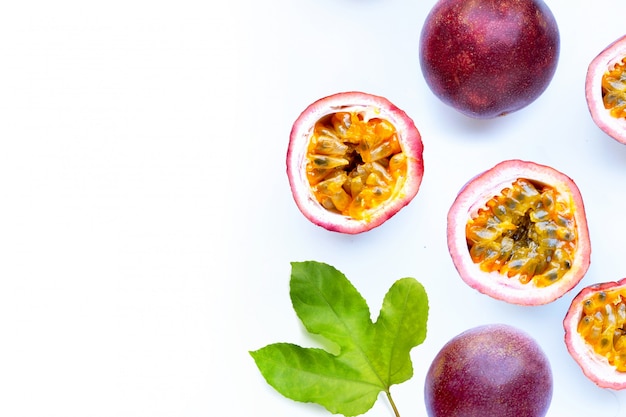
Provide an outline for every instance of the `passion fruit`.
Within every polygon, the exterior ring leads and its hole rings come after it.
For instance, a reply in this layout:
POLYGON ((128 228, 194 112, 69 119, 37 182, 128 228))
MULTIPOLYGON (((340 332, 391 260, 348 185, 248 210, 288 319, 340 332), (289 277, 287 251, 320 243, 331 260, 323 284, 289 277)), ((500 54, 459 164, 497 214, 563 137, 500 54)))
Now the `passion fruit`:
POLYGON ((539 305, 551 302, 560 297, 577 285, 589 268, 591 249, 584 204, 579 189, 571 178, 553 168, 528 161, 509 160, 500 163, 472 179, 458 194, 448 213, 447 239, 450 255, 461 278, 471 287, 496 299, 522 305, 539 305))
POLYGON ((492 118, 516 111, 535 101, 547 88, 555 73, 559 57, 560 39, 557 23, 549 7, 542 0, 439 0, 429 13, 422 28, 420 42, 420 62, 425 81, 435 95, 447 104, 468 116, 481 119, 492 118))
POLYGON ((565 341, 568 351, 581 368, 584 374, 597 385, 601 387, 619 390, 626 388, 626 277, 616 282, 597 283, 584 288, 578 294, 572 301, 563 322, 565 333, 565 341))
POLYGON ((301 212, 313 223, 332 231, 353 234, 364 232, 382 224, 410 202, 418 192, 423 174, 423 147, 420 134, 413 121, 408 115, 385 98, 361 92, 346 92, 332 95, 321 99, 308 106, 297 119, 292 127, 287 154, 287 174, 294 199, 301 212))
POLYGON ((535 339, 518 328, 503 324, 491 324, 473 328, 456 336, 446 343, 435 357, 427 373, 425 383, 425 404, 429 417, 483 417, 487 416, 510 417, 545 417, 551 403, 553 391, 553 378, 549 360, 535 339))
POLYGON ((612 43, 593 59, 588 67, 586 79, 585 92, 588 107, 593 120, 599 128, 611 137, 621 143, 626 144, 626 36, 623 36, 612 43))

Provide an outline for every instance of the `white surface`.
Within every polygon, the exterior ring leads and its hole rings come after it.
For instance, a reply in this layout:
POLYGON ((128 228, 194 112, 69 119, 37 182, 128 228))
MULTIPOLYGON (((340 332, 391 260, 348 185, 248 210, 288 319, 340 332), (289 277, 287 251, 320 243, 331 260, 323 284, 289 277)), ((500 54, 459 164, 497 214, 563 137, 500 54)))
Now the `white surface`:
MULTIPOLYGON (((332 263, 349 277, 377 314, 384 293, 396 279, 412 275, 425 285, 430 297, 429 332, 425 343, 412 351, 416 376, 391 390, 402 416, 424 416, 422 381, 432 358, 447 339, 468 328, 491 321, 512 323, 535 335, 550 358, 554 373, 554 395, 549 417, 626 414, 626 393, 601 390, 588 381, 565 350, 561 323, 574 292, 545 307, 522 308, 495 301, 466 287, 456 275, 445 244, 445 217, 456 192, 470 177, 504 159, 523 158, 554 166, 576 180, 585 199, 593 249, 592 266, 580 286, 626 277, 622 247, 626 229, 626 148, 603 134, 591 121, 583 94, 587 63, 624 30, 612 17, 623 9, 621 0, 549 1, 561 31, 561 57, 555 78, 541 98, 522 111, 491 121, 473 121, 442 105, 425 86, 417 60, 420 25, 435 1, 381 0, 158 1, 60 2, 10 2, 0 13, 0 304, 0 414, 4 416, 120 417, 201 416, 325 416, 326 410, 284 399, 264 383, 247 352, 275 341, 313 345, 293 314, 287 292, 291 261, 311 259, 332 263), (356 237, 333 234, 308 223, 293 204, 285 173, 285 155, 289 130, 300 111, 317 98, 343 90, 359 90, 385 96, 413 117, 424 138, 426 171, 420 192, 410 205, 378 229, 356 237)), ((392 416, 387 400, 381 397, 368 416, 392 416)))

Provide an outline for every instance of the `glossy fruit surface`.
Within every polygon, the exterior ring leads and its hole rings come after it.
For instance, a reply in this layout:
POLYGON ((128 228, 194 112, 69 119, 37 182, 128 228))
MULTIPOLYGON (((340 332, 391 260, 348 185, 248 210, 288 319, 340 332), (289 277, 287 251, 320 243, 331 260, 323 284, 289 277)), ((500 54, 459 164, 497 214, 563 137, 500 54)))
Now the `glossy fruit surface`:
POLYGON ((555 300, 576 286, 589 268, 591 250, 585 210, 581 194, 574 181, 564 174, 550 167, 532 162, 517 160, 509 160, 500 163, 472 179, 459 193, 449 211, 447 236, 450 255, 461 278, 471 287, 496 299, 522 305, 541 305, 555 300))
POLYGON ((410 117, 385 98, 361 92, 346 92, 325 97, 313 103, 302 112, 293 125, 287 155, 287 172, 294 200, 302 213, 312 222, 331 231, 354 234, 364 232, 380 225, 409 203, 418 192, 423 174, 422 143, 420 134, 410 117))
POLYGON ((479 118, 492 118, 519 110, 537 99, 545 90, 552 79, 557 67, 560 44, 559 30, 553 14, 542 0, 439 0, 427 16, 421 33, 420 46, 420 63, 426 82, 435 95, 445 103, 470 117, 479 118))
POLYGON ((573 300, 563 322, 566 346, 569 352, 579 365, 586 376, 600 387, 615 389, 626 389, 626 278, 619 281, 595 284, 584 288, 573 300))
POLYGON ((427 373, 425 383, 425 403, 429 417, 484 417, 488 416, 509 417, 541 417, 546 415, 552 399, 553 381, 550 363, 541 348, 531 336, 513 326, 501 324, 478 326, 459 334, 446 343, 435 357, 427 373))
POLYGON ((615 41, 606 48, 590 63, 587 73, 585 89, 587 104, 593 120, 604 132, 619 142, 626 144, 626 35, 615 41))

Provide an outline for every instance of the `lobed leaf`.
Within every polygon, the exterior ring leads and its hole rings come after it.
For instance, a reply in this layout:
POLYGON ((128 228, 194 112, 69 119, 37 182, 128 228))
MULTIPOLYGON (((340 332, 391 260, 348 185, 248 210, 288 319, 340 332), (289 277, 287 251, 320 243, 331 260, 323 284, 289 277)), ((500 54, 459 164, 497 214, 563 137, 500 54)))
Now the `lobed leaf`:
POLYGON ((376 322, 372 322, 368 305, 358 291, 342 273, 330 265, 312 261, 292 263, 290 292, 293 308, 305 327, 310 333, 319 335, 339 345, 339 353, 335 355, 323 349, 301 347, 294 344, 278 343, 250 352, 257 366, 268 383, 284 396, 293 400, 320 404, 331 412, 351 416, 363 414, 372 407, 381 391, 388 393, 391 385, 403 382, 412 377, 413 369, 410 357, 410 350, 425 340, 428 311, 428 299, 423 286, 413 278, 404 278, 395 282, 385 296, 381 310, 376 322))

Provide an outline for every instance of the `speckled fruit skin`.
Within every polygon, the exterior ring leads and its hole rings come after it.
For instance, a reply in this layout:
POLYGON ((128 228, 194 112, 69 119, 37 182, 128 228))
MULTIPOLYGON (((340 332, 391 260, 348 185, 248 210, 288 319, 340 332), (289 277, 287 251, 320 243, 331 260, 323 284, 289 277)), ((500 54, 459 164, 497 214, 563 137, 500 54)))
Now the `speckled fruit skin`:
POLYGON ((425 404, 429 417, 542 417, 546 415, 551 402, 553 390, 553 379, 550 364, 545 354, 535 340, 524 332, 512 326, 503 324, 489 324, 470 329, 456 336, 446 343, 434 359, 427 373, 425 383, 425 404))
POLYGON ((448 213, 447 228, 447 238, 449 251, 454 264, 462 280, 471 287, 493 298, 515 304, 530 306, 547 304, 561 297, 577 285, 586 273, 590 265, 591 245, 584 203, 579 189, 571 178, 551 167, 533 162, 520 160, 507 160, 499 163, 470 180, 459 192, 448 213), (500 193, 503 188, 511 184, 516 178, 525 178, 554 187, 560 192, 568 193, 575 208, 575 220, 577 225, 578 247, 570 270, 556 283, 543 288, 528 284, 521 284, 518 280, 505 277, 496 272, 484 272, 471 259, 467 245, 465 229, 468 218, 473 215, 493 196, 500 193))
POLYGON ((603 74, 617 63, 621 63, 622 59, 626 56, 626 36, 623 36, 610 44, 599 54, 592 60, 588 67, 585 86, 585 94, 589 110, 593 120, 600 129, 615 140, 626 145, 626 119, 621 118, 619 119, 610 115, 608 110, 604 107, 601 86, 603 74))
POLYGON ((427 16, 421 33, 420 46, 420 61, 423 74, 432 92, 444 102, 467 116, 482 119, 492 118, 519 110, 537 99, 548 86, 556 70, 560 46, 560 36, 556 20, 547 5, 541 0, 439 0, 427 16))
POLYGON ((597 283, 583 288, 572 301, 563 322, 565 334, 564 338, 567 349, 570 354, 578 364, 585 375, 599 387, 620 390, 626 389, 626 373, 617 371, 605 358, 595 353, 592 347, 587 344, 577 331, 578 324, 582 318, 583 310, 583 301, 592 294, 603 291, 621 288, 626 288, 626 277, 621 280, 614 282, 597 283))
POLYGON ((419 190, 424 172, 423 147, 421 136, 412 119, 404 112, 384 97, 362 92, 341 92, 322 98, 309 105, 300 115, 294 123, 291 131, 286 160, 287 174, 293 197, 302 214, 313 223, 330 231, 348 234, 363 233, 381 225, 413 200, 419 190), (366 220, 356 220, 346 216, 328 211, 315 199, 308 182, 306 171, 306 156, 307 148, 315 123, 324 116, 341 111, 349 111, 354 109, 366 111, 388 120, 394 125, 398 134, 400 144, 409 161, 406 181, 400 195, 382 206, 366 220))

